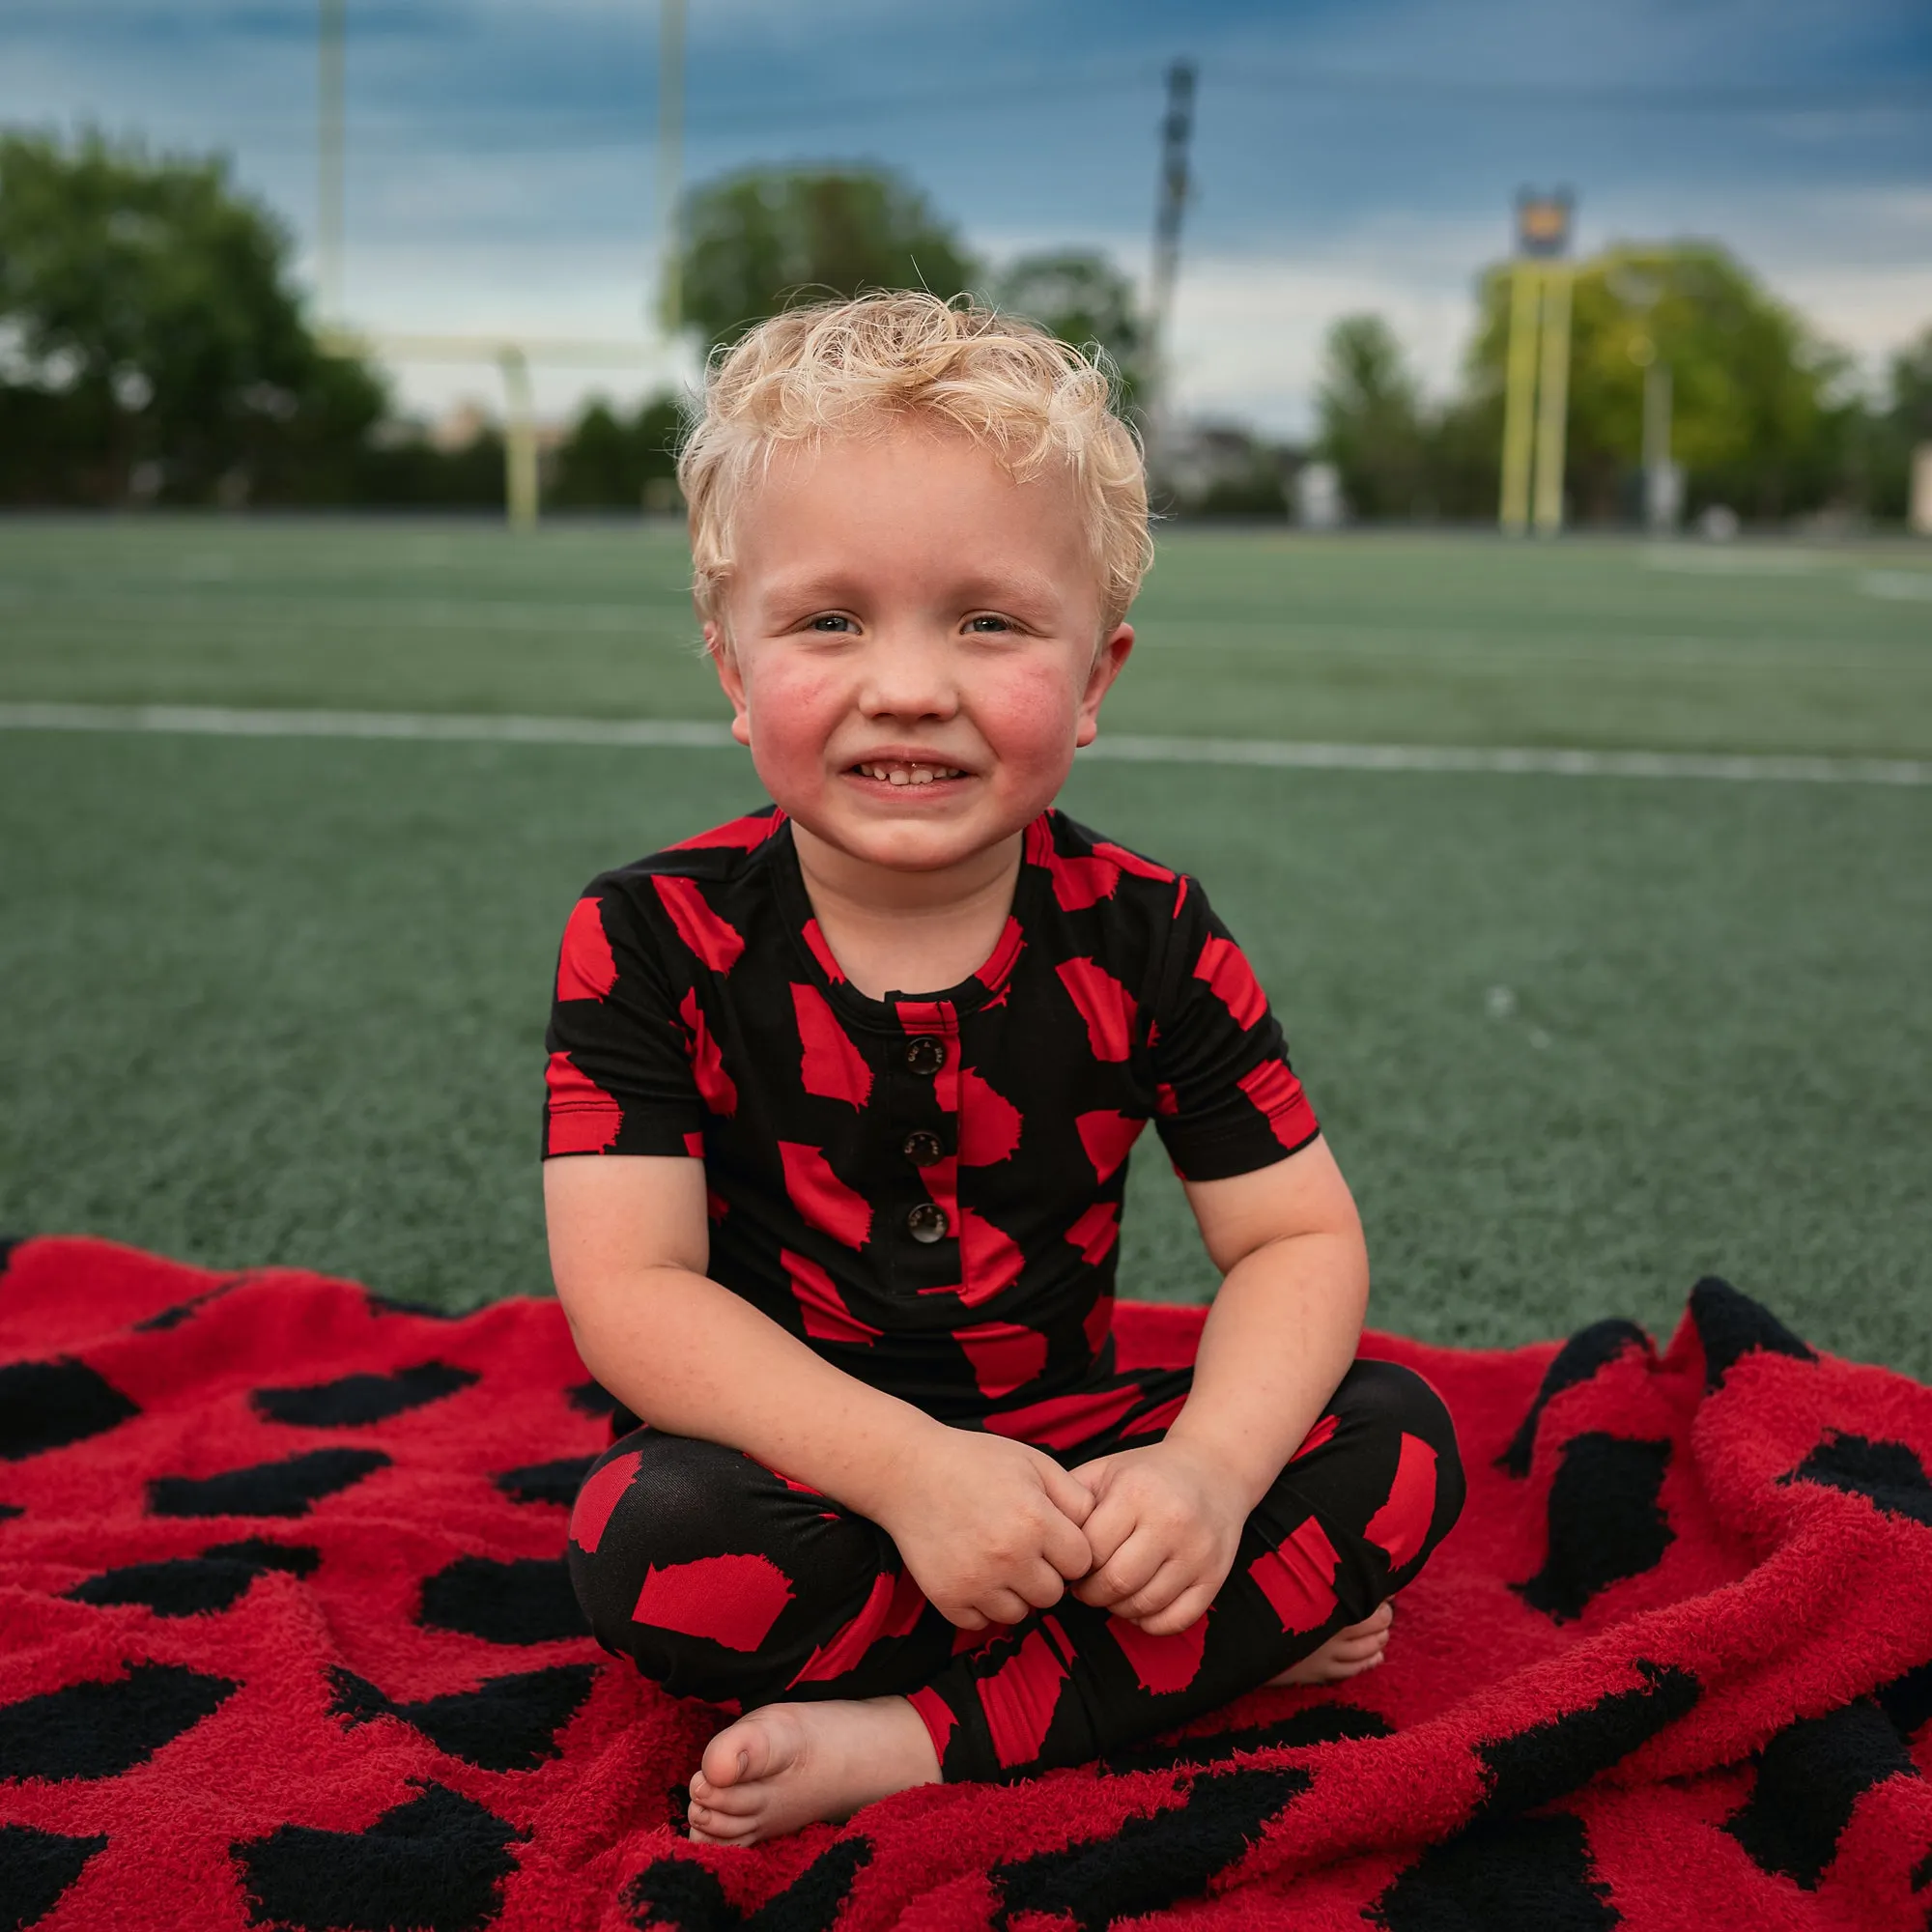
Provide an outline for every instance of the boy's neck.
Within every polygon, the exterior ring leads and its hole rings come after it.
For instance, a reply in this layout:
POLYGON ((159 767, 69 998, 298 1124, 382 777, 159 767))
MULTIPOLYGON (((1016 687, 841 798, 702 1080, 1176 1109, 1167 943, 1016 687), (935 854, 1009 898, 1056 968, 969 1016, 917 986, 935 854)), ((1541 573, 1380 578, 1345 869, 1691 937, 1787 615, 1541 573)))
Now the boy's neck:
POLYGON ((851 984, 869 999, 942 991, 969 978, 992 954, 1010 913, 1025 837, 1021 832, 938 871, 901 871, 854 858, 793 821, 793 838, 803 881, 823 937, 851 984))

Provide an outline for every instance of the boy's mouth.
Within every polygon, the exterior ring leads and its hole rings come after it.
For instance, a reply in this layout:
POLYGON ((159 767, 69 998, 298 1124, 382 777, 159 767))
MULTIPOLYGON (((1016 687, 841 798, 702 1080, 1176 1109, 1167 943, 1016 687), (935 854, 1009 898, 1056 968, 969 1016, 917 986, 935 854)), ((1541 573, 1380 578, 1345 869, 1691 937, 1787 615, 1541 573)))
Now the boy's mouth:
POLYGON ((849 768, 855 773, 869 780, 895 786, 922 786, 965 777, 963 769, 939 763, 890 759, 862 761, 849 768))

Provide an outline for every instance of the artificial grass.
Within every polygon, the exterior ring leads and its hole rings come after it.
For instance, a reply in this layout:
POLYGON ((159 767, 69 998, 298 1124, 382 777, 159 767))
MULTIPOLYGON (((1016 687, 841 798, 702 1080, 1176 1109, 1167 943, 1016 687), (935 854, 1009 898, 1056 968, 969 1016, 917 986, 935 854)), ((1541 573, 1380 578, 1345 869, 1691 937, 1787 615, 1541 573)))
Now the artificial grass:
MULTIPOLYGON (((1509 744, 1907 756, 1932 756, 1932 577, 1923 546, 1666 548, 1611 540, 1543 546, 1443 536, 1331 536, 1185 529, 1168 532, 1137 611, 1138 660, 1110 706, 1117 730, 1415 743, 1509 744)), ((682 531, 668 525, 562 525, 522 540, 482 523, 283 522, 178 519, 0 521, 0 698, 680 717, 722 716, 716 686, 696 652, 682 531)))
MULTIPOLYGON (((1932 1377, 1925 1147, 1930 1143, 1932 795, 1923 789, 1100 767, 1078 771, 1065 803, 1077 814, 1200 874, 1268 983, 1368 1222, 1377 1269, 1376 1322, 1437 1341, 1515 1343, 1612 1312, 1664 1323, 1698 1271, 1718 1267, 1822 1345, 1932 1377)), ((730 814, 757 794, 739 753, 8 733, 0 772, 0 970, 10 990, 0 1056, 0 1230, 98 1233, 224 1267, 297 1262, 452 1307, 546 1287, 535 1158, 542 1035, 555 938, 578 887, 595 871, 730 814)), ((1197 1298, 1212 1278, 1151 1138, 1137 1160, 1122 1276, 1130 1293, 1197 1298)))

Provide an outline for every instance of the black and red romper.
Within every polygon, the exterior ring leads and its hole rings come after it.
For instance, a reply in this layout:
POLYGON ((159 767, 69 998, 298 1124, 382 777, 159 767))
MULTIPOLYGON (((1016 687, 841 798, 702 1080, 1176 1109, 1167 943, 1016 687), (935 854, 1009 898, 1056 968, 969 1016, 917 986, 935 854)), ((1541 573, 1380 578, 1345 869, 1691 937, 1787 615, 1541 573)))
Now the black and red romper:
MULTIPOLYGON (((989 959, 959 986, 871 1000, 844 980, 815 923, 785 816, 770 808, 598 878, 565 928, 551 1026, 545 1155, 690 1155, 706 1166, 711 1275, 839 1368, 952 1424, 1025 1439, 1069 1465, 1159 1438, 1189 1394, 1189 1372, 1117 1373, 1109 1336, 1126 1157, 1150 1120, 1181 1177, 1204 1181, 1252 1172, 1292 1155, 1320 1131, 1260 984, 1195 883, 1048 811, 1029 826, 1010 918, 989 959)), ((1008 1776, 1090 1758, 1197 1715, 1276 1673, 1410 1579, 1461 1509, 1462 1478, 1447 1412, 1420 1378, 1388 1364, 1358 1362, 1249 1522, 1229 1582, 1195 1627, 1165 1638, 1068 1599, 1014 1627, 963 1634, 928 1605, 883 1529, 735 1450, 630 1426, 592 1470, 574 1507, 569 1554, 577 1588, 600 1640, 676 1692, 747 1707, 778 1698, 907 1694, 930 1730, 947 1778, 1008 1776)))

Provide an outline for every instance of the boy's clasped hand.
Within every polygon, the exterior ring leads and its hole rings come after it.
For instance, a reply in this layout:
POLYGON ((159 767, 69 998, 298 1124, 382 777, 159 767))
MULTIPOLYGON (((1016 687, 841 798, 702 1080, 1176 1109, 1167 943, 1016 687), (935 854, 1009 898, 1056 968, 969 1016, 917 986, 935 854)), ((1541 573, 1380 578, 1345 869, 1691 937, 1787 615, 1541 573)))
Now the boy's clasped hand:
POLYGON ((1066 1593, 1161 1635, 1184 1630, 1203 1613, 1229 1573, 1248 1507, 1233 1479, 1185 1444, 1162 1443, 1123 1451, 1067 1470, 1031 1444, 941 1425, 911 1457, 895 1496, 878 1513, 923 1595, 952 1623, 965 1631, 1021 1622, 1032 1610, 1051 1607, 1066 1593))

